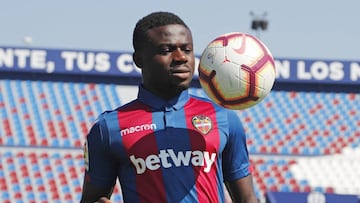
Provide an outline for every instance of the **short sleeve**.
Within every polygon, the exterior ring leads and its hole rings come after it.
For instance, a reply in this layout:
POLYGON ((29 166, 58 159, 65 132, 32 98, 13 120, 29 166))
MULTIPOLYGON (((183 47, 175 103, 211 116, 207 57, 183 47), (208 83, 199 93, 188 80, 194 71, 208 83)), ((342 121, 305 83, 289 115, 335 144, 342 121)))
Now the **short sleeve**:
POLYGON ((86 181, 90 181, 92 184, 100 186, 112 186, 116 183, 117 173, 117 167, 116 162, 113 157, 109 148, 109 135, 108 130, 105 119, 100 118, 92 127, 90 131, 87 136, 86 141, 84 148, 85 168, 86 181))
POLYGON ((223 167, 224 177, 225 181, 229 181, 236 180, 249 175, 251 170, 249 170, 250 164, 249 157, 246 142, 246 137, 244 129, 240 120, 237 114, 233 111, 228 111, 229 133, 228 137, 228 141, 226 145, 222 155, 223 163, 223 167))

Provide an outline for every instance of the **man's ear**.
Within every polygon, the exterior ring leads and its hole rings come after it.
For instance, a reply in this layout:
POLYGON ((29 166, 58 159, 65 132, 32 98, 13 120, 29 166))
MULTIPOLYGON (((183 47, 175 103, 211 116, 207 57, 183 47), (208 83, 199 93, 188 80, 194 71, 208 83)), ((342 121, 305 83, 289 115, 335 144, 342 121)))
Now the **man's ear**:
POLYGON ((140 55, 136 52, 134 52, 132 56, 133 56, 133 60, 135 64, 138 68, 142 68, 142 59, 140 55))

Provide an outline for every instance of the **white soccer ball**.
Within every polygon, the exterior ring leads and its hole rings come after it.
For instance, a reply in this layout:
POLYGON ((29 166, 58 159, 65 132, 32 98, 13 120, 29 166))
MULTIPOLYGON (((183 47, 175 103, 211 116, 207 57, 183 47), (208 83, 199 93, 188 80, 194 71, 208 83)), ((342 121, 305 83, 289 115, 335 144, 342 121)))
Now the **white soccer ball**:
POLYGON ((199 73, 199 80, 201 85, 208 97, 218 104, 226 108, 239 110, 251 107, 262 101, 270 92, 275 81, 275 65, 273 57, 266 45, 256 37, 247 33, 237 32, 233 32, 224 34, 211 41, 202 53, 200 60, 198 69, 199 73))

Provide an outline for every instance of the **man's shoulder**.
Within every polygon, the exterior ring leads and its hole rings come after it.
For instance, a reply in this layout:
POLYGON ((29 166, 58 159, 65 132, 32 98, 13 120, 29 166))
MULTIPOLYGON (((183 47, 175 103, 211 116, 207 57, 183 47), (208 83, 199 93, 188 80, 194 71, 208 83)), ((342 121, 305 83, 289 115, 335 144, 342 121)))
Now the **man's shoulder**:
POLYGON ((200 103, 205 103, 213 105, 216 105, 213 101, 206 97, 196 95, 192 94, 190 94, 190 97, 191 99, 200 103))
POLYGON ((229 109, 227 109, 217 104, 213 101, 210 99, 209 98, 195 95, 190 95, 191 98, 195 101, 201 104, 208 104, 212 106, 212 107, 216 109, 216 111, 233 112, 229 109))
POLYGON ((105 119, 114 115, 117 115, 119 111, 123 111, 124 110, 133 108, 137 108, 138 104, 139 106, 140 104, 138 99, 135 99, 127 103, 110 110, 106 110, 104 111, 99 115, 97 120, 105 119))
POLYGON ((142 105, 142 101, 141 103, 139 99, 135 99, 118 107, 111 111, 115 111, 115 112, 129 109, 138 108, 139 108, 140 105, 142 105))

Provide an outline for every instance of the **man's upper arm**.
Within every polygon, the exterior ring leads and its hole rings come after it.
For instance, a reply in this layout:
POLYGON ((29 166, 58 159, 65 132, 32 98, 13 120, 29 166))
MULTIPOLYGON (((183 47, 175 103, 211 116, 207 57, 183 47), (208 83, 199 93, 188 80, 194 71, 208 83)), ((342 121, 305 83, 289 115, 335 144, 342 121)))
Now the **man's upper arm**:
POLYGON ((100 119, 93 125, 86 139, 84 147, 85 170, 84 179, 82 194, 82 202, 90 202, 94 200, 96 201, 101 197, 110 197, 113 188, 116 182, 117 174, 117 163, 111 153, 109 146, 109 135, 107 127, 104 119, 100 119))
POLYGON ((240 120, 238 116, 233 111, 229 111, 228 113, 229 131, 228 140, 222 155, 223 163, 223 169, 224 177, 225 181, 237 180, 238 179, 250 175, 250 164, 249 159, 246 142, 246 136, 240 120))
POLYGON ((255 194, 252 176, 251 174, 249 156, 247 149, 245 132, 241 122, 237 114, 233 111, 228 113, 229 127, 229 139, 227 145, 224 150, 223 155, 223 168, 224 172, 225 184, 231 197, 234 202, 249 203, 258 203, 258 201, 255 194))
POLYGON ((99 198, 104 197, 110 199, 114 187, 99 187, 95 185, 94 186, 91 182, 87 182, 84 180, 82 195, 80 203, 93 203, 97 201, 98 201, 99 198))
POLYGON ((248 175, 248 176, 233 181, 225 182, 226 187, 234 203, 240 202, 243 203, 258 203, 257 197, 256 197, 253 184, 253 180, 252 175, 248 175))

